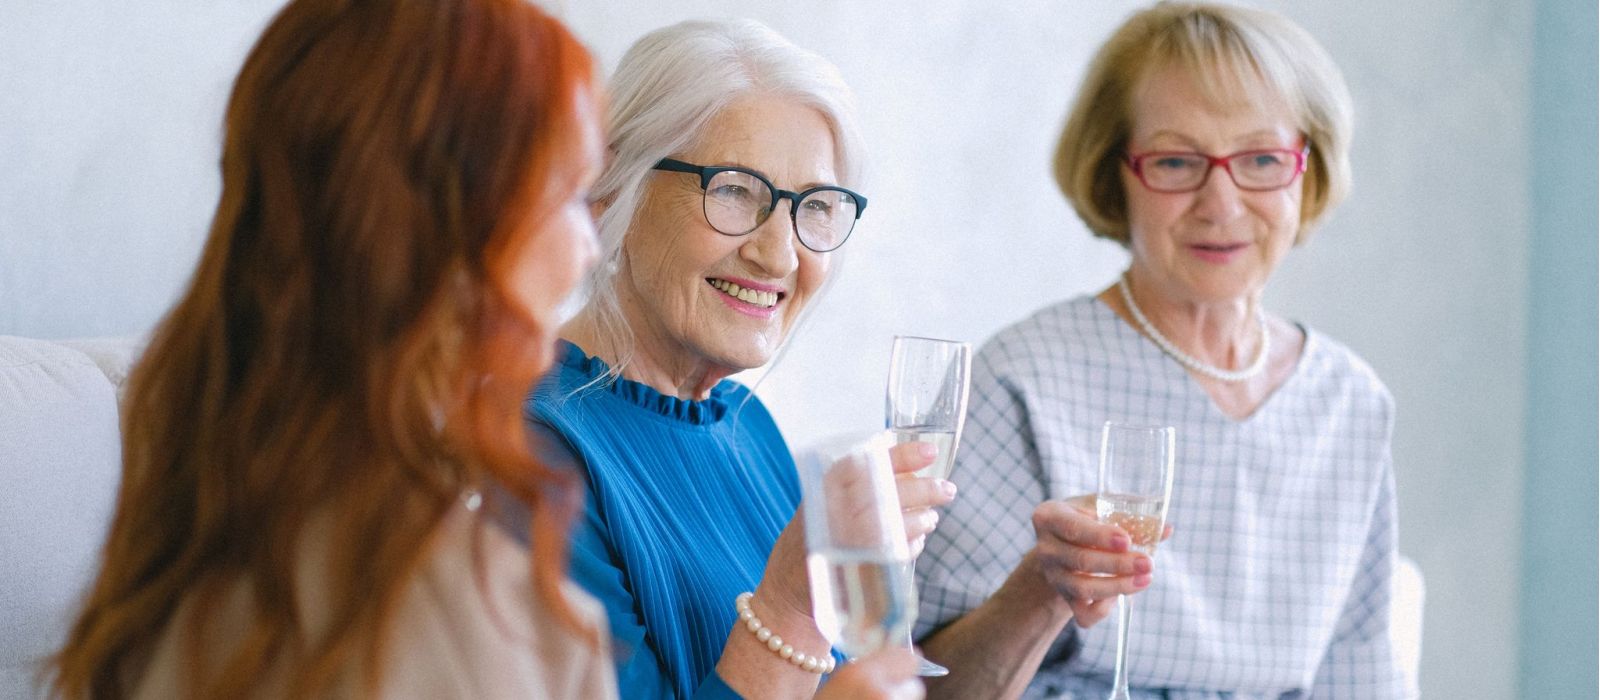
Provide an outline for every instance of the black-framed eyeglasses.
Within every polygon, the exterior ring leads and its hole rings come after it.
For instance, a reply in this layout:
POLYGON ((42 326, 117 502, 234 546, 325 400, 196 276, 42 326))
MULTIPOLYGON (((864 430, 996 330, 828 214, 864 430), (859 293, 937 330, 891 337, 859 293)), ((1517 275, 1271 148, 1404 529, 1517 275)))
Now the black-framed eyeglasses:
POLYGON ((654 165, 655 170, 695 174, 699 176, 703 197, 703 212, 709 225, 723 235, 738 236, 748 234, 763 224, 777 207, 779 199, 790 199, 791 222, 798 239, 806 248, 818 252, 829 252, 842 246, 868 203, 865 197, 843 187, 821 186, 798 192, 778 189, 764 176, 750 169, 731 166, 701 166, 665 157, 654 165))
POLYGON ((1141 154, 1126 153, 1126 163, 1147 189, 1162 193, 1184 193, 1199 190, 1205 183, 1213 167, 1221 165, 1239 189, 1249 191, 1272 191, 1288 186, 1305 170, 1310 148, 1309 142, 1299 150, 1269 149, 1244 151, 1222 156, 1216 156, 1195 152, 1149 152, 1141 154))

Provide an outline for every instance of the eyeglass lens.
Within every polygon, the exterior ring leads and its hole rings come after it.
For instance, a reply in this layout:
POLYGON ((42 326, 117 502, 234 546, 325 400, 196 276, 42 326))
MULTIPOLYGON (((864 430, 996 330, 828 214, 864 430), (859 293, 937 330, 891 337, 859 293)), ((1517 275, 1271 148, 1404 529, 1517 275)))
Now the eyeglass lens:
MULTIPOLYGON (((704 209, 707 220, 713 228, 725 234, 740 235, 751 231, 763 224, 771 214, 772 190, 765 182, 748 173, 730 170, 715 174, 705 188, 704 209)), ((794 227, 803 244, 814 250, 825 251, 834 249, 849 235, 857 219, 857 201, 845 191, 824 188, 811 192, 796 206, 794 227)), ((786 201, 777 205, 786 206, 786 201)))
MULTIPOLYGON (((1227 169, 1237 186, 1247 189, 1275 189, 1290 184, 1298 173, 1298 162, 1293 151, 1255 151, 1231 155, 1227 160, 1227 169)), ((1208 176, 1212 163, 1206 156, 1199 154, 1172 153, 1155 155, 1144 159, 1142 174, 1151 188, 1166 190, 1185 190, 1199 188, 1208 176)))

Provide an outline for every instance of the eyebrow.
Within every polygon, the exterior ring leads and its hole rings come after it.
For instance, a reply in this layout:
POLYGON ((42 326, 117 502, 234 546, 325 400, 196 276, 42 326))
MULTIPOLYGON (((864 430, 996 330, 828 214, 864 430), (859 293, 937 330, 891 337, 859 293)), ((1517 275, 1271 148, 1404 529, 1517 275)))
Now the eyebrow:
MULTIPOLYGON (((1169 130, 1159 130, 1149 136, 1147 140, 1154 140, 1164 137, 1176 140, 1192 148, 1199 149, 1198 143, 1192 138, 1180 132, 1169 130)), ((1248 141, 1260 138, 1270 138, 1275 140, 1278 135, 1277 130, 1268 128, 1244 133, 1232 138, 1239 141, 1248 141)))
MULTIPOLYGON (((770 182, 779 189, 786 189, 777 184, 769 173, 741 163, 728 161, 718 161, 706 164, 702 167, 720 167, 737 168, 758 174, 770 182)), ((812 181, 802 184, 790 191, 801 192, 818 187, 844 187, 836 182, 826 182, 812 181)))

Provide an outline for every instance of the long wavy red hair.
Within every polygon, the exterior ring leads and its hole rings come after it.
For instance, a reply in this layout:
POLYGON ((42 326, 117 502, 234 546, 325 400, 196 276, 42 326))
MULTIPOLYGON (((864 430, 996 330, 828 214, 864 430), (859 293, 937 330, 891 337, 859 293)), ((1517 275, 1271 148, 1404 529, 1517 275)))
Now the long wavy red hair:
POLYGON ((52 669, 57 691, 68 698, 126 696, 158 636, 183 603, 202 622, 231 586, 250 592, 252 623, 223 667, 195 671, 190 680, 199 697, 241 697, 284 654, 293 654, 292 696, 326 692, 342 670, 362 664, 368 689, 375 687, 385 627, 409 576, 429 553, 430 536, 464 490, 495 480, 533 509, 531 540, 536 595, 576 630, 590 633, 563 602, 566 527, 576 505, 571 477, 544 468, 531 457, 520 410, 524 394, 550 360, 553 334, 507 292, 508 257, 539 232, 540 220, 574 195, 594 155, 584 143, 595 130, 593 60, 559 23, 523 0, 295 0, 278 14, 245 60, 227 110, 220 203, 193 282, 160 326, 130 379, 123 415, 123 482, 98 577, 52 669), (331 629, 310 643, 296 596, 297 549, 312 516, 329 519, 331 629))

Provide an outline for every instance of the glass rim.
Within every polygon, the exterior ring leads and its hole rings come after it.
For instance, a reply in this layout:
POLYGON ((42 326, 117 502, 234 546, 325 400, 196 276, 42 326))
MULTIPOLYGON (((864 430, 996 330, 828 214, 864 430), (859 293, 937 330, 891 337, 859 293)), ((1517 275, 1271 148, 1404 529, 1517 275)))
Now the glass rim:
POLYGON ((954 345, 971 346, 970 341, 965 341, 906 334, 894 334, 893 340, 898 341, 903 339, 908 340, 926 341, 940 343, 945 343, 954 345))
POLYGON ((895 444, 895 437, 889 429, 860 429, 826 434, 792 451, 797 455, 811 454, 816 455, 840 455, 862 450, 890 450, 895 444))
MULTIPOLYGON (((896 444, 894 431, 887 429, 842 432, 825 436, 792 452, 802 491, 802 501, 799 508, 806 516, 803 528, 807 536, 806 548, 809 554, 819 545, 831 545, 834 538, 827 517, 811 517, 825 513, 826 503, 820 497, 825 495, 824 482, 833 470, 840 467, 841 462, 852 457, 861 457, 867 460, 844 467, 862 470, 874 484, 869 487, 893 505, 892 513, 900 513, 891 453, 896 444)), ((886 537, 883 542, 891 559, 909 562, 909 550, 903 537, 886 537)))
POLYGON ((1102 431, 1106 431, 1114 428, 1121 430, 1149 432, 1175 432, 1175 427, 1170 425, 1165 425, 1153 423, 1140 423, 1106 420, 1102 426, 1102 431))

